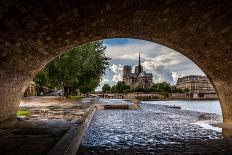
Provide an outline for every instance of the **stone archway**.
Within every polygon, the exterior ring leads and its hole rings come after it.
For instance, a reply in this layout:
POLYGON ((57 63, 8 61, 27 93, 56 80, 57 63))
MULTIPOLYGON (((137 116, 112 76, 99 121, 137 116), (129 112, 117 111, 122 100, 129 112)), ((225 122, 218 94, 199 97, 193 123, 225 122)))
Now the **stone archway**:
POLYGON ((0 122, 14 117, 22 95, 33 76, 47 63, 66 49, 88 42, 105 38, 126 37, 144 39, 161 44, 180 52, 196 63, 207 75, 215 87, 219 96, 223 114, 224 122, 228 123, 232 122, 232 51, 232 2, 229 0, 206 0, 202 1, 198 0, 191 0, 187 1, 181 0, 129 0, 125 1, 113 0, 91 0, 87 1, 83 0, 78 1, 70 0, 47 0, 41 1, 19 0, 12 1, 2 0, 0 3, 0 104, 0 122))

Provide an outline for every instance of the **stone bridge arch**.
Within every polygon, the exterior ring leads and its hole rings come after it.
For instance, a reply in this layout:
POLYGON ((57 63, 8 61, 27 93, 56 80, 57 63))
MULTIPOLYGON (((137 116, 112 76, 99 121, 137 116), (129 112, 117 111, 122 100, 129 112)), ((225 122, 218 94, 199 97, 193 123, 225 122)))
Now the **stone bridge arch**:
POLYGON ((89 0, 45 0, 41 1, 19 0, 10 1, 2 0, 0 3, 0 121, 4 121, 10 119, 14 119, 22 95, 30 81, 39 70, 47 63, 66 49, 92 41, 106 38, 125 37, 135 38, 147 40, 161 44, 180 52, 196 63, 207 75, 215 87, 219 96, 225 123, 232 123, 232 117, 232 36, 232 2, 229 0, 191 0, 187 1, 181 0, 89 0))

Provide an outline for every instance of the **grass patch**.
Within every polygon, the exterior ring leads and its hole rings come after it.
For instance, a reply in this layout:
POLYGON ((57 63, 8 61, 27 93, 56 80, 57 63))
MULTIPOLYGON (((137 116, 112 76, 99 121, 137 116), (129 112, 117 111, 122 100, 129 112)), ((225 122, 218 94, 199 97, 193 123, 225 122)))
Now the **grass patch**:
POLYGON ((22 109, 17 111, 17 116, 21 116, 30 117, 31 115, 29 111, 25 109, 22 109))
POLYGON ((75 100, 79 100, 86 97, 82 96, 69 96, 68 99, 75 100))

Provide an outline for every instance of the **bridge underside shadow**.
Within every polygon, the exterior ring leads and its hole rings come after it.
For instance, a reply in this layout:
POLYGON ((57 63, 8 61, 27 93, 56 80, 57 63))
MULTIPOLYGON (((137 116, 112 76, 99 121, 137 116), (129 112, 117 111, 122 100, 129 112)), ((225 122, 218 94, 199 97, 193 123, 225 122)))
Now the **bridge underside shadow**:
POLYGON ((96 0, 88 1, 74 1, 58 0, 30 1, 26 0, 10 1, 4 0, 0 2, 0 71, 0 121, 14 119, 21 98, 30 81, 41 68, 54 58, 66 50, 71 48, 88 42, 106 38, 123 37, 138 38, 158 43, 173 49, 185 55, 199 66, 206 74, 213 84, 219 96, 223 114, 224 122, 229 124, 232 120, 232 51, 231 53, 232 45, 232 2, 228 0, 223 1, 219 0, 207 0, 203 1, 195 0, 186 1, 168 0, 146 0, 138 1, 134 0, 122 1, 115 0, 107 1, 96 0))

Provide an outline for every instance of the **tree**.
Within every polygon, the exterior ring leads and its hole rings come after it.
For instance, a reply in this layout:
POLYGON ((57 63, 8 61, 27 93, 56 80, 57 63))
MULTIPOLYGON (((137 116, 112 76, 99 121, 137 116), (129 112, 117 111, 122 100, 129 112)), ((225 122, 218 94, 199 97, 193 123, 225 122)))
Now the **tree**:
POLYGON ((118 81, 116 85, 112 86, 112 90, 111 88, 112 92, 124 93, 130 90, 130 86, 129 85, 125 85, 127 84, 123 81, 118 81))
POLYGON ((163 83, 157 83, 152 86, 151 89, 153 92, 169 92, 171 90, 170 85, 170 84, 166 82, 161 82, 163 83))
POLYGON ((109 84, 104 84, 102 88, 102 90, 105 94, 105 92, 110 92, 111 88, 109 84))
POLYGON ((113 85, 111 88, 111 92, 114 93, 118 92, 116 90, 116 85, 113 85))
MULTIPOLYGON (((98 85, 101 80, 103 74, 109 63, 109 58, 105 56, 104 52, 106 48, 103 44, 103 41, 95 41, 72 49, 59 56, 52 61, 48 64, 40 71, 45 75, 43 75, 46 79, 43 84, 50 88, 57 87, 63 89, 64 95, 68 96, 74 91, 76 91, 76 89, 80 89, 81 92, 86 93, 94 90, 98 85)), ((34 79, 36 83, 40 79, 41 73, 38 73, 34 79)))
POLYGON ((165 92, 167 92, 171 91, 171 88, 169 83, 165 82, 164 83, 163 81, 162 86, 165 92))
POLYGON ((184 92, 188 92, 191 91, 187 88, 186 88, 182 91, 184 92))
POLYGON ((38 72, 35 78, 34 79, 35 84, 36 83, 38 87, 37 91, 37 95, 42 95, 40 93, 43 91, 42 86, 46 85, 47 81, 48 83, 47 78, 46 69, 41 70, 39 73, 38 72))

